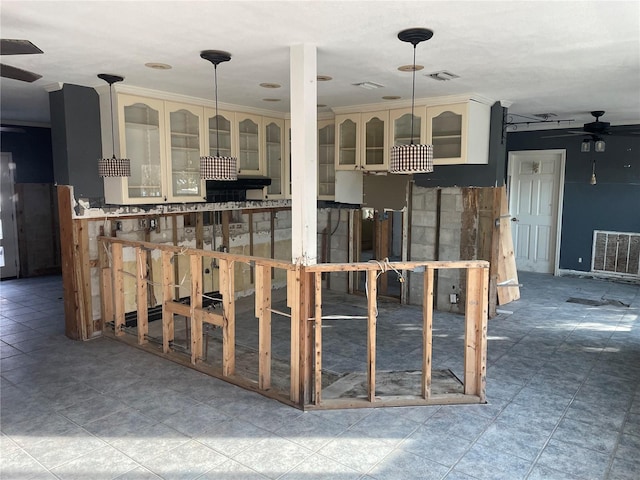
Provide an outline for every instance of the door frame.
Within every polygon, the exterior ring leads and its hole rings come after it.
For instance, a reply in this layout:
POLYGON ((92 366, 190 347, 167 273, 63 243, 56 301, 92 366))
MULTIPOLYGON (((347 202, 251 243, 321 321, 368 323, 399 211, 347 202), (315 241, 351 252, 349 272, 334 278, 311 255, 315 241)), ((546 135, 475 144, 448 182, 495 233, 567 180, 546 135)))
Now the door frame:
POLYGON ((556 209, 556 223, 554 256, 553 275, 558 277, 559 273, 559 268, 560 250, 562 230, 562 210, 564 194, 566 155, 566 149, 546 149, 542 150, 532 150, 508 151, 507 170, 507 181, 506 183, 509 209, 511 213, 513 197, 512 199, 511 181, 513 172, 513 165, 518 158, 527 158, 539 156, 541 154, 546 154, 559 155, 560 162, 559 171, 557 179, 558 183, 558 195, 556 209))
MULTIPOLYGON (((13 260, 15 263, 15 278, 20 278, 20 256, 18 238, 17 213, 15 198, 15 168, 16 164, 13 162, 12 153, 10 152, 0 152, 0 155, 2 159, 0 168, 5 168, 5 158, 6 160, 6 167, 8 170, 10 188, 9 197, 9 205, 11 216, 11 223, 10 228, 2 222, 2 237, 6 238, 10 235, 14 244, 14 251, 15 257, 13 260)), ((5 248, 5 267, 7 260, 5 248)), ((13 276, 2 277, 5 278, 13 278, 13 276)), ((3 195, 7 193, 4 191, 3 195)))

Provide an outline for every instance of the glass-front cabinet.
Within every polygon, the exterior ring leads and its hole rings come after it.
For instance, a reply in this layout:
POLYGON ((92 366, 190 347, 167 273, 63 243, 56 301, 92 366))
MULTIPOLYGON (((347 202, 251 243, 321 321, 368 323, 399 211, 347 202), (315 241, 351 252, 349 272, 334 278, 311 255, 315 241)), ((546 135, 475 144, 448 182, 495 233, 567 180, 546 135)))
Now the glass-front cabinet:
POLYGON ((335 197, 335 120, 318 121, 318 198, 322 200, 333 200, 335 197))
POLYGON ((389 112, 390 134, 390 146, 397 145, 403 145, 410 144, 412 139, 414 144, 421 144, 426 136, 425 129, 426 131, 424 118, 426 111, 424 107, 418 109, 414 109, 412 123, 412 115, 411 108, 393 110, 389 112))
POLYGON ((262 136, 261 128, 262 124, 262 117, 253 115, 236 113, 237 133, 238 131, 237 143, 238 165, 240 175, 262 175, 260 148, 262 136))
POLYGON ((353 114, 337 115, 335 120, 336 124, 336 133, 335 162, 336 170, 347 170, 384 171, 388 169, 389 156, 388 141, 388 111, 379 111, 353 114))
POLYGON ((166 102, 165 106, 168 128, 169 162, 168 181, 170 202, 199 201, 203 200, 205 189, 205 183, 200 177, 200 156, 204 153, 203 122, 203 107, 178 104, 166 102))
POLYGON ((283 119, 263 118, 264 128, 264 138, 265 140, 263 149, 265 160, 266 176, 271 179, 271 184, 267 187, 267 198, 280 198, 284 197, 285 191, 285 162, 283 162, 284 144, 283 146, 284 123, 283 119))
MULTIPOLYGON (((104 177, 105 202, 115 204, 153 204, 166 201, 168 193, 164 179, 165 175, 165 129, 164 102, 160 100, 119 94, 114 111, 118 112, 116 136, 116 155, 130 159, 131 177, 104 177)), ((102 111, 103 133, 111 134, 109 106, 107 102, 102 111)), ((103 144, 111 146, 111 139, 103 138, 103 144)), ((110 147, 108 152, 103 155, 111 156, 110 147)))
POLYGON ((361 150, 361 165, 363 169, 371 171, 384 171, 388 170, 389 158, 389 151, 387 134, 388 116, 388 111, 379 111, 381 112, 361 113, 361 121, 363 132, 361 150))
POLYGON ((217 117, 214 109, 205 108, 205 121, 207 132, 205 139, 206 143, 205 150, 208 156, 231 156, 234 154, 232 145, 233 139, 234 112, 218 111, 217 117))
POLYGON ((427 119, 427 143, 432 143, 434 147, 434 165, 467 164, 488 164, 488 156, 490 129, 490 106, 473 100, 462 103, 427 107, 426 111, 427 119))

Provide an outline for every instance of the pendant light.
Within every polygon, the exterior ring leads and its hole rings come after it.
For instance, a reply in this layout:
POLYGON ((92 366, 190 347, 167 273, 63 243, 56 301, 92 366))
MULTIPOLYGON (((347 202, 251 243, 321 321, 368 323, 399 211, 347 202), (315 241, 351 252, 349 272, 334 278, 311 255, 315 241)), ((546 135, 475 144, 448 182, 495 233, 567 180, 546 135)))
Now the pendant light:
POLYGON ((596 166, 595 157, 592 162, 592 175, 590 181, 590 185, 596 185, 597 181, 596 182, 596 177, 595 170, 596 166))
POLYGON ((99 159, 98 164, 98 172, 100 177, 130 177, 131 175, 130 160, 125 158, 116 158, 115 153, 115 140, 114 129, 113 106, 112 92, 113 90, 113 84, 125 80, 122 76, 107 74, 98 74, 97 77, 109 83, 110 93, 111 123, 112 145, 112 157, 99 159))
POLYGON ((389 169, 390 173, 403 174, 428 173, 433 172, 433 145, 419 144, 414 144, 414 110, 415 96, 416 46, 423 41, 429 40, 433 35, 433 31, 425 28, 410 28, 402 31, 398 33, 398 39, 412 44, 414 49, 413 62, 412 105, 411 106, 411 137, 410 144, 406 145, 396 145, 391 148, 390 168, 389 169))
POLYGON ((200 158, 200 178, 208 180, 231 181, 237 180, 237 161, 236 157, 228 156, 220 156, 219 149, 219 126, 217 84, 217 68, 218 64, 231 60, 231 55, 227 52, 215 50, 205 50, 200 53, 201 58, 210 61, 214 66, 215 104, 216 132, 216 156, 204 156, 200 158))

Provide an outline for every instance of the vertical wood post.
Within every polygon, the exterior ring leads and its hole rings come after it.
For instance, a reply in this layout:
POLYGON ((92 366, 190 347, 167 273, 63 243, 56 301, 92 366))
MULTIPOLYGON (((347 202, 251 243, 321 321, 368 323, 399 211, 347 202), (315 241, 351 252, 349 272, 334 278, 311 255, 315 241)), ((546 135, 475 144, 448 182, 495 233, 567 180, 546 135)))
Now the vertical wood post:
POLYGON ((190 255, 191 296, 190 301, 191 340, 191 363, 195 364, 203 358, 203 334, 202 301, 203 289, 202 266, 202 256, 198 254, 190 255))
POLYGON ((235 299, 234 276, 234 262, 222 258, 219 262, 219 270, 220 278, 219 282, 223 305, 223 311, 225 320, 225 324, 223 328, 223 376, 230 376, 235 374, 235 299))
POLYGON ((256 284, 255 289, 256 295, 255 302, 256 314, 259 324, 259 354, 258 377, 258 385, 261 390, 268 390, 271 386, 271 309, 272 267, 265 265, 256 265, 256 284))
POLYGON ((114 321, 113 298, 112 272, 106 248, 110 248, 109 244, 104 241, 98 241, 98 248, 100 272, 100 287, 101 309, 101 323, 100 327, 103 331, 105 327, 105 323, 114 321))
POLYGON ((485 396, 486 370, 486 337, 488 293, 488 269, 480 268, 467 268, 467 297, 465 309, 464 393, 471 395, 479 395, 483 401, 485 396))
POLYGON ((94 332, 93 316, 92 311, 92 297, 90 277, 91 272, 90 265, 89 251, 88 222, 85 218, 78 220, 74 220, 74 244, 76 251, 74 257, 74 267, 76 271, 76 289, 79 301, 78 310, 78 317, 81 334, 81 338, 86 340, 92 337, 94 332))
POLYGON ((162 310, 163 350, 164 353, 169 353, 171 349, 170 344, 174 339, 174 315, 167 307, 169 303, 173 301, 173 286, 174 272, 172 264, 173 252, 163 250, 161 255, 162 261, 162 276, 163 306, 162 310))
POLYGON ((61 259, 64 299, 65 321, 65 335, 70 338, 76 340, 82 339, 82 334, 80 320, 78 317, 78 306, 80 301, 76 287, 76 278, 77 274, 74 267, 75 247, 73 225, 72 187, 66 186, 57 186, 59 216, 61 249, 61 259))
POLYGON ((140 247, 136 247, 136 273, 137 286, 136 291, 137 295, 136 299, 137 311, 137 325, 138 343, 142 345, 147 343, 148 325, 148 306, 147 257, 147 251, 140 247))
POLYGON ((431 398, 432 368, 432 339, 433 317, 434 272, 434 268, 428 267, 424 271, 423 300, 423 360, 422 371, 421 396, 426 399, 431 398))
POLYGON ((300 310, 301 304, 301 269, 299 265, 293 271, 287 271, 287 282, 288 302, 291 306, 290 331, 290 400, 297 404, 300 402, 300 391, 299 387, 300 369, 300 318, 301 314, 300 310))
POLYGON ((367 343, 368 398, 370 402, 375 402, 376 370, 376 338, 377 316, 377 270, 366 270, 367 280, 368 314, 367 343))
POLYGON ((316 272, 314 275, 315 296, 314 297, 315 305, 314 340, 314 405, 320 405, 322 400, 321 394, 322 390, 322 272, 316 272))
POLYGON ((123 329, 125 322, 125 304, 124 285, 123 262, 123 248, 122 244, 114 243, 112 246, 112 270, 113 278, 114 310, 114 332, 116 336, 120 336, 124 334, 123 329))

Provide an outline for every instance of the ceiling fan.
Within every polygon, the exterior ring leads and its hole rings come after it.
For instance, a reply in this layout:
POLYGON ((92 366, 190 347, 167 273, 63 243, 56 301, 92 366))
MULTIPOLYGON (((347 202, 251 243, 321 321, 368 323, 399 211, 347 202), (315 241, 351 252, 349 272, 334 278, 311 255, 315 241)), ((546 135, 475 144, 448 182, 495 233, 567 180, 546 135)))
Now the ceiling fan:
MULTIPOLYGON (((28 40, 10 39, 0 39, 0 55, 7 55, 41 54, 44 52, 28 40)), ((5 64, 0 64, 0 76, 3 77, 28 82, 33 82, 42 77, 42 75, 5 64)))
POLYGON ((595 118, 595 121, 584 124, 582 130, 570 130, 566 134, 547 136, 544 138, 551 138, 566 137, 580 135, 590 137, 593 141, 600 139, 601 136, 610 135, 621 136, 640 135, 640 126, 635 125, 615 127, 615 129, 612 129, 610 123, 598 120, 605 114, 605 111, 590 111, 591 115, 595 118))

